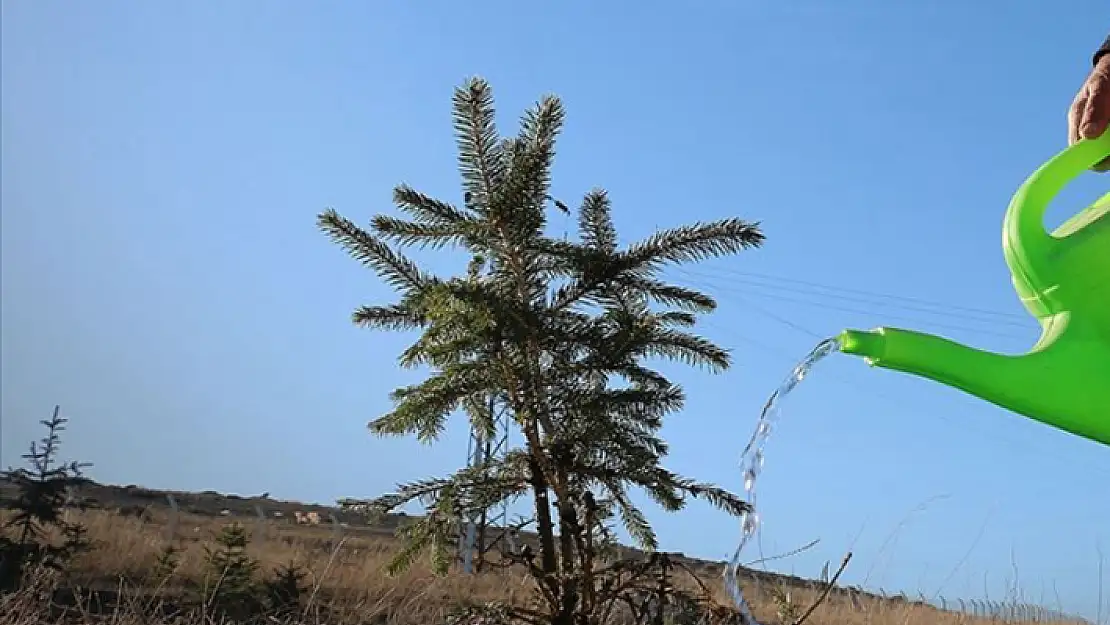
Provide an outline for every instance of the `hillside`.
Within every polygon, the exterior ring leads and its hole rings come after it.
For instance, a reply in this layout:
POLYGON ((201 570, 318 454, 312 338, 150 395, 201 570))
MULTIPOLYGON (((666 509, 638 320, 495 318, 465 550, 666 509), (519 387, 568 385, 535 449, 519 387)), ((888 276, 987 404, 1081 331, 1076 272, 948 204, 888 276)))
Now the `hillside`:
MULTIPOLYGON (((85 481, 72 495, 88 508, 66 512, 85 526, 91 549, 78 555, 62 576, 42 580, 27 591, 0 596, 0 622, 4 625, 132 625, 173 622, 182 625, 210 625, 212 619, 197 594, 216 583, 208 560, 233 519, 246 529, 257 583, 272 584, 291 565, 301 571, 306 581, 303 609, 315 611, 311 623, 338 625, 412 625, 443 622, 466 606, 528 602, 533 585, 515 568, 493 568, 480 575, 433 576, 424 560, 396 578, 384 575, 384 567, 399 547, 393 532, 415 517, 395 513, 368 523, 367 518, 327 506, 206 491, 198 493, 152 489, 135 485, 117 486, 85 481), (295 523, 297 513, 315 512, 326 521, 318 525, 295 523), (165 558, 172 551, 174 564, 166 573, 165 558), (171 497, 180 512, 172 514, 171 497)), ((850 588, 834 588, 818 607, 808 625, 965 625, 1044 622, 1079 625, 1084 621, 1056 617, 1038 608, 1011 610, 1022 618, 979 617, 943 611, 933 606, 899 597, 881 597, 850 588)), ((784 604, 795 614, 822 597, 823 584, 800 578, 748 570, 741 583, 761 623, 783 622, 784 604)), ((724 564, 668 554, 697 577, 677 576, 675 583, 693 589, 698 583, 709 590, 712 600, 722 605, 729 603, 721 579, 724 564)), ((0 517, 9 517, 15 493, 11 484, 0 482, 0 517)), ((305 621, 272 613, 256 613, 268 623, 299 624, 305 621)), ((535 542, 535 536, 522 532, 516 544, 535 542)))
MULTIPOLYGON (((324 524, 330 526, 333 518, 340 527, 327 527, 327 532, 359 537, 390 538, 399 527, 416 518, 402 513, 382 515, 369 522, 364 515, 344 511, 337 507, 274 499, 264 495, 248 496, 219 493, 215 491, 191 492, 153 489, 135 485, 108 485, 86 480, 76 494, 87 508, 131 517, 167 519, 171 511, 170 500, 171 495, 182 515, 199 518, 236 520, 246 523, 258 522, 260 509, 267 524, 295 525, 295 512, 316 512, 324 524)), ((787 575, 750 569, 741 577, 762 585, 782 585, 788 588, 812 590, 820 585, 818 581, 787 575)), ((722 561, 707 561, 676 553, 671 556, 706 578, 721 577, 726 563, 722 561)), ((884 597, 857 589, 849 589, 855 597, 902 603, 917 603, 900 596, 884 597)), ((12 485, 0 479, 0 508, 10 508, 14 493, 12 485)), ((536 544, 535 534, 521 531, 517 538, 518 544, 536 544)), ((630 556, 641 554, 640 550, 624 546, 625 553, 630 556)), ((847 589, 836 588, 833 593, 844 593, 847 589)))

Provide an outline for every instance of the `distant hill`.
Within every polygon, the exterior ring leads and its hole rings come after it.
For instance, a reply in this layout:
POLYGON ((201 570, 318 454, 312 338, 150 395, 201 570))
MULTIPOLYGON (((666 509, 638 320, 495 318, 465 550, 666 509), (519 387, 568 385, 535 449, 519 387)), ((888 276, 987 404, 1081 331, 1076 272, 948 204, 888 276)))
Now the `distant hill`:
MULTIPOLYGON (((274 499, 264 495, 244 496, 213 491, 191 492, 154 489, 132 484, 123 486, 103 484, 83 479, 76 493, 88 508, 115 510, 128 514, 148 509, 169 512, 171 495, 181 512, 206 517, 220 516, 257 518, 259 508, 268 519, 292 518, 294 511, 317 512, 325 522, 334 516, 338 522, 366 527, 366 516, 347 512, 336 507, 274 499)), ((378 533, 391 533, 410 517, 402 513, 381 516, 370 529, 378 533)), ((15 488, 10 481, 0 478, 0 508, 10 508, 16 495, 15 488)))

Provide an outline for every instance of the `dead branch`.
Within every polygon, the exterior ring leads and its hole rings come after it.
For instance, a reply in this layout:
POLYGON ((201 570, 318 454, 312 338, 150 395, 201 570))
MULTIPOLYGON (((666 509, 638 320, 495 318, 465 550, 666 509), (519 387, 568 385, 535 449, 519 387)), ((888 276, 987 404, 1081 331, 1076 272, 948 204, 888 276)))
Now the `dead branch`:
POLYGON ((822 592, 809 608, 796 620, 791 625, 802 625, 813 613, 819 605, 825 601, 841 575, 845 569, 852 557, 852 552, 848 552, 844 557, 839 567, 833 576, 826 584, 822 592))

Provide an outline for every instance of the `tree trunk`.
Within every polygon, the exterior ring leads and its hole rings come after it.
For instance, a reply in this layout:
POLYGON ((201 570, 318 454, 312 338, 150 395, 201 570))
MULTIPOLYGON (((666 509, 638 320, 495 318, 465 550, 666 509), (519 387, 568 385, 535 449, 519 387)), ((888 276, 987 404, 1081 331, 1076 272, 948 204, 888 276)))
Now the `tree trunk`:
POLYGON ((587 490, 583 496, 583 500, 585 512, 584 527, 580 529, 579 540, 579 548, 581 553, 582 579, 582 611, 592 617, 596 606, 596 594, 594 570, 595 562, 595 548, 593 538, 593 532, 597 523, 596 516, 596 503, 591 492, 587 490))
POLYGON ((535 451, 529 446, 530 457, 529 462, 529 482, 533 490, 536 512, 537 533, 540 543, 540 551, 541 567, 545 574, 554 575, 558 570, 554 537, 554 528, 549 499, 547 480, 539 464, 534 457, 535 451))
POLYGON ((576 572, 577 567, 575 544, 576 536, 579 530, 573 502, 559 501, 558 504, 560 533, 559 538, 561 556, 563 570, 568 573, 576 572))
POLYGON ((583 572, 576 561, 575 539, 579 529, 576 517, 576 510, 572 501, 560 500, 558 503, 560 530, 559 540, 561 553, 563 577, 563 591, 560 614, 566 615, 567 623, 572 623, 578 607, 582 581, 584 577, 583 572))

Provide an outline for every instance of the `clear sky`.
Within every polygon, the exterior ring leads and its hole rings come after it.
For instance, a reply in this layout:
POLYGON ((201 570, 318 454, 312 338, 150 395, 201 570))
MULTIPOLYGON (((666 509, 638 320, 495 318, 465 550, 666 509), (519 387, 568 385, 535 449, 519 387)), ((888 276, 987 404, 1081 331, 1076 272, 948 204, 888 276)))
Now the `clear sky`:
MULTIPOLYGON (((465 462, 465 430, 459 423, 438 446, 370 437, 364 423, 388 409, 387 392, 415 377, 394 364, 405 337, 359 331, 347 321, 355 305, 390 299, 389 291, 314 229, 315 214, 327 205, 360 222, 390 207, 391 188, 402 180, 444 199, 460 200, 450 119, 451 90, 470 74, 484 74, 494 86, 506 134, 524 108, 547 91, 563 96, 570 116, 557 158, 554 192, 570 203, 595 184, 609 188, 621 237, 632 241, 658 227, 736 215, 763 222, 767 246, 673 276, 715 292, 722 304, 704 332, 736 350, 736 366, 720 376, 683 371, 691 400, 666 428, 675 469, 740 490, 736 460, 767 394, 818 339, 848 327, 897 325, 936 332, 992 350, 1024 351, 1037 336, 1010 287, 1000 248, 1000 222, 1011 193, 1033 169, 1065 145, 1065 112, 1110 24, 1104 0, 1071 1, 1067 10, 1039 1, 560 2, 404 3, 13 1, 3 3, 2 452, 10 466, 57 402, 73 420, 64 448, 100 481, 189 490, 207 489, 321 502, 379 494, 399 481, 445 473, 465 462)), ((869 368, 857 359, 838 356, 822 363, 787 405, 760 487, 765 556, 821 538, 818 548, 773 566, 809 576, 850 548, 856 553, 844 581, 913 594, 1022 599, 1095 615, 1099 544, 1110 556, 1110 451, 924 380, 869 368)), ((735 522, 696 503, 680 515, 653 514, 665 549, 724 559, 738 537, 735 522)), ((1057 224, 1106 187, 1110 178, 1090 174, 1067 190, 1049 213, 1057 224)))

